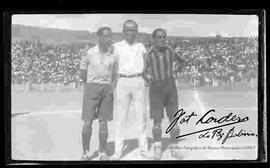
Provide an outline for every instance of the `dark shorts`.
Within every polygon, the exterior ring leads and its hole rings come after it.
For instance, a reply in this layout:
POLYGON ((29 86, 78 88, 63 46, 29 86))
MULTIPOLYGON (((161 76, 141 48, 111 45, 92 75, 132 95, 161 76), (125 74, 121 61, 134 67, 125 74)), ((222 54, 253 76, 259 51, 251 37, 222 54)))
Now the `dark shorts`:
POLYGON ((113 116, 113 93, 112 86, 109 84, 100 84, 88 83, 84 85, 84 86, 82 114, 81 119, 91 121, 98 118, 101 120, 109 121, 112 120, 113 116))
POLYGON ((161 121, 164 117, 164 110, 166 110, 167 117, 171 120, 173 119, 173 116, 178 109, 178 97, 176 85, 174 79, 168 79, 170 80, 162 81, 155 81, 151 82, 149 90, 150 111, 150 118, 161 122, 161 121))

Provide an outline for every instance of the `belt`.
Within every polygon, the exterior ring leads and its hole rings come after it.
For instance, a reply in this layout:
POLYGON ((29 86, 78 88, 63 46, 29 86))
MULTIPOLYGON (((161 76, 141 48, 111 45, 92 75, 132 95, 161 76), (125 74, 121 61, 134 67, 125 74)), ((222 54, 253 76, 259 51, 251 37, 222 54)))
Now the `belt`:
POLYGON ((168 78, 163 80, 159 80, 153 79, 152 82, 159 83, 166 83, 170 81, 175 81, 175 78, 174 77, 170 77, 168 78))
POLYGON ((121 77, 128 78, 132 78, 142 76, 142 73, 138 73, 138 74, 127 75, 123 74, 118 74, 120 78, 121 77))

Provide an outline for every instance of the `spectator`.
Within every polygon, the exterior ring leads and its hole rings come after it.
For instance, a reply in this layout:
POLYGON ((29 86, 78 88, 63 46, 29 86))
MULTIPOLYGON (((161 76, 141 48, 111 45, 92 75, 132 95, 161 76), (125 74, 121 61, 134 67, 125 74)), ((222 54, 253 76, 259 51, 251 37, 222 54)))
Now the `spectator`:
MULTIPOLYGON (((234 38, 206 39, 191 38, 190 40, 172 40, 167 42, 180 53, 190 61, 178 68, 178 77, 189 81, 193 80, 195 85, 207 83, 208 86, 214 79, 223 82, 235 80, 249 81, 252 88, 254 87, 254 83, 258 69, 258 43, 256 38, 234 38)), ((81 53, 87 48, 91 47, 91 44, 63 45, 49 45, 38 42, 24 41, 20 41, 12 43, 12 83, 25 83, 31 88, 31 83, 62 83, 66 85, 72 83, 76 87, 78 83, 77 73, 79 68, 79 64, 81 57, 81 53)), ((151 41, 146 40, 147 47, 151 48, 151 41)))

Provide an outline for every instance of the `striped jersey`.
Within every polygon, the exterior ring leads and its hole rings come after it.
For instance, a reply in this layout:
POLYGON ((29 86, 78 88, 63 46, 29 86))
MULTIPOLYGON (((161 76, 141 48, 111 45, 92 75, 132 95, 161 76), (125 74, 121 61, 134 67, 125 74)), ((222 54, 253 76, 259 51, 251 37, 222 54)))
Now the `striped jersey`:
POLYGON ((147 70, 150 74, 153 81, 162 81, 173 78, 174 77, 173 72, 174 74, 174 69, 175 61, 177 60, 180 65, 182 61, 182 59, 181 58, 177 56, 177 54, 168 47, 159 48, 157 47, 153 47, 148 54, 146 60, 146 72, 147 70))

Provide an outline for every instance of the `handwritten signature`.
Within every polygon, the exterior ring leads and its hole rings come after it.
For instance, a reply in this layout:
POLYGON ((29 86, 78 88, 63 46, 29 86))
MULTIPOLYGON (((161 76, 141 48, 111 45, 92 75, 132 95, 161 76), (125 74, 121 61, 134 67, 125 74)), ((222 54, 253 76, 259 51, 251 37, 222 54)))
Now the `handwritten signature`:
POLYGON ((246 132, 246 130, 245 129, 241 129, 238 133, 234 133, 235 131, 235 127, 233 127, 225 134, 222 128, 216 129, 211 132, 210 131, 206 131, 206 132, 199 135, 199 139, 203 138, 207 138, 214 139, 212 138, 217 137, 217 141, 221 140, 224 136, 224 140, 223 138, 222 143, 223 145, 229 138, 245 136, 258 136, 254 133, 250 133, 246 132))
MULTIPOLYGON (((217 118, 209 115, 212 113, 216 112, 215 109, 212 109, 208 111, 198 120, 197 119, 196 125, 203 124, 205 125, 210 124, 215 124, 216 126, 200 130, 182 135, 177 136, 176 138, 179 138, 187 136, 194 134, 201 133, 199 136, 199 139, 205 138, 209 138, 213 139, 216 136, 218 141, 222 139, 224 137, 222 144, 223 144, 230 138, 244 136, 258 136, 254 133, 247 133, 246 130, 242 129, 237 133, 233 133, 235 132, 235 127, 232 127, 226 134, 223 130, 222 127, 224 127, 244 122, 248 122, 249 118, 248 116, 242 117, 236 115, 232 113, 230 113, 227 115, 217 118)), ((166 133, 168 134, 176 125, 177 124, 188 124, 191 119, 197 117, 198 115, 193 112, 187 116, 184 110, 185 109, 180 109, 174 114, 174 118, 170 124, 167 128, 165 132, 166 133)))

